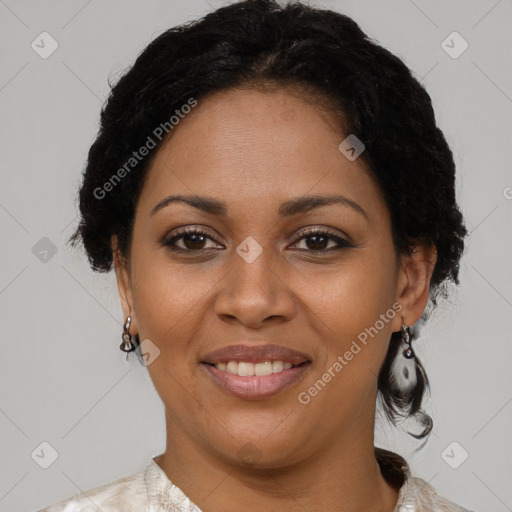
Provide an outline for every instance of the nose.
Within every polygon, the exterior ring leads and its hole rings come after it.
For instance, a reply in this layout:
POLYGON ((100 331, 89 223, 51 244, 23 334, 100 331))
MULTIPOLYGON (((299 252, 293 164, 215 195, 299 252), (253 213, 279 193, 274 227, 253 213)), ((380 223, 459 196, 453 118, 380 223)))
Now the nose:
POLYGON ((276 258, 267 249, 253 261, 249 263, 234 252, 233 257, 232 268, 220 283, 221 288, 215 300, 215 313, 224 321, 231 323, 239 323, 251 329, 258 329, 271 322, 284 322, 292 319, 296 311, 296 304, 291 287, 276 258))

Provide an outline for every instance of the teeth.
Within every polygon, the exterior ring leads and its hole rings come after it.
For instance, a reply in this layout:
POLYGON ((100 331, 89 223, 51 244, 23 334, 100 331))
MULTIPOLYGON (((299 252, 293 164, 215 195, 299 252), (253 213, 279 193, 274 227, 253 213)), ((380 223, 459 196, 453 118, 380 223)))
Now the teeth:
POLYGON ((227 372, 233 374, 237 374, 238 372, 238 363, 234 361, 231 361, 227 363, 227 372))
POLYGON ((227 363, 217 363, 215 366, 222 371, 226 371, 231 374, 237 374, 241 376, 263 376, 270 375, 273 373, 279 373, 285 370, 292 368, 292 363, 280 361, 267 361, 259 363, 230 361, 227 363))
POLYGON ((272 364, 272 371, 273 373, 277 373, 283 370, 283 364, 285 364, 281 361, 273 361, 272 364))

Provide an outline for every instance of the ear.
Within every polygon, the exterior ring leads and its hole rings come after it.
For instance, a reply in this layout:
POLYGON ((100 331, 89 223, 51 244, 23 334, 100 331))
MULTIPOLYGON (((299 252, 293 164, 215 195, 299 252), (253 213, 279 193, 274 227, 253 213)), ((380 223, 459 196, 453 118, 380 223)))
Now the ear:
MULTIPOLYGON (((400 313, 395 319, 395 323, 402 321, 405 325, 410 326, 415 324, 423 313, 428 302, 431 278, 434 270, 437 259, 437 251, 435 246, 427 243, 418 243, 414 246, 412 254, 408 255, 402 255, 398 275, 397 300, 402 306, 400 313)), ((400 331, 402 325, 393 325, 393 331, 400 331)))
POLYGON ((131 275, 128 261, 123 255, 119 247, 117 235, 112 235, 111 240, 111 247, 115 272, 120 300, 123 311, 123 325, 127 317, 130 316, 131 320, 130 332, 133 336, 138 333, 138 324, 134 307, 133 306, 133 301, 131 283, 131 275))

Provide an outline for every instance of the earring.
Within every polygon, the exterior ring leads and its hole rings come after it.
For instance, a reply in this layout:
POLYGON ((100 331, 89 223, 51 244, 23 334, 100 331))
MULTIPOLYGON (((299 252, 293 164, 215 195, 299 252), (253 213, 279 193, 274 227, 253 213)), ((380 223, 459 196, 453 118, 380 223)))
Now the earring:
POLYGON ((127 353, 126 359, 128 360, 128 353, 135 350, 135 346, 132 341, 132 338, 129 332, 129 330, 131 323, 131 318, 132 317, 128 316, 124 325, 124 328, 122 336, 122 342, 120 346, 121 350, 127 353))
POLYGON ((412 336, 408 327, 402 323, 400 334, 401 336, 402 345, 398 351, 392 364, 390 372, 391 376, 391 381, 398 390, 406 394, 410 393, 415 387, 417 383, 416 362, 414 351, 411 346, 412 336))
POLYGON ((407 348, 402 353, 404 357, 408 359, 412 359, 414 357, 414 353, 411 347, 411 340, 412 342, 410 331, 408 326, 405 326, 402 322, 401 329, 401 336, 403 341, 407 346, 407 348))

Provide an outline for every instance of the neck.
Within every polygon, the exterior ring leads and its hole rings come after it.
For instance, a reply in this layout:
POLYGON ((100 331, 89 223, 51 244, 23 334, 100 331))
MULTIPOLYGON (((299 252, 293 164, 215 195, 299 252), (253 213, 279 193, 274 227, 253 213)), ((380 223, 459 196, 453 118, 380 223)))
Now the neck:
POLYGON ((204 512, 266 511, 275 512, 284 510, 297 511, 325 509, 340 512, 361 512, 369 510, 376 512, 392 512, 397 504, 398 491, 383 478, 374 453, 373 427, 364 432, 356 428, 338 435, 335 443, 316 451, 314 455, 297 463, 285 466, 260 468, 242 466, 198 445, 166 413, 167 431, 167 451, 154 459, 171 481, 204 512))

